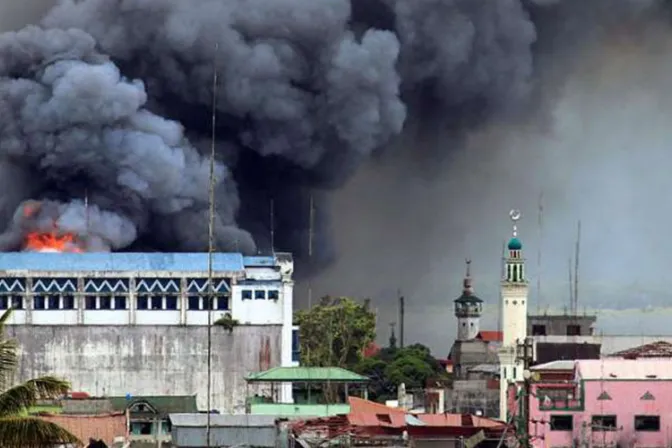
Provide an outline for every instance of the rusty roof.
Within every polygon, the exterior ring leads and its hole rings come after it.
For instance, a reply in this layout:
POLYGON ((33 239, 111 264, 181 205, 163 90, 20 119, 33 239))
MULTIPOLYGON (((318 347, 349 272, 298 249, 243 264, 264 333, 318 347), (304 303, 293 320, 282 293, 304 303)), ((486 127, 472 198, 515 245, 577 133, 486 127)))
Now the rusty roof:
POLYGON ((490 331, 484 330, 477 333, 476 339, 480 339, 487 342, 499 342, 503 341, 503 331, 490 331))
POLYGON ((466 414, 457 414, 444 413, 440 414, 420 414, 416 416, 426 424, 430 426, 458 427, 498 428, 505 426, 505 423, 497 420, 466 414))
POLYGON ((658 341, 624 350, 608 355, 611 357, 620 357, 628 359, 647 358, 667 358, 672 357, 672 344, 665 341, 658 341))
POLYGON ((86 445, 90 438, 101 439, 109 446, 113 444, 115 437, 125 437, 126 433, 126 416, 122 413, 117 414, 97 415, 40 415, 39 418, 58 425, 65 429, 80 439, 86 445))

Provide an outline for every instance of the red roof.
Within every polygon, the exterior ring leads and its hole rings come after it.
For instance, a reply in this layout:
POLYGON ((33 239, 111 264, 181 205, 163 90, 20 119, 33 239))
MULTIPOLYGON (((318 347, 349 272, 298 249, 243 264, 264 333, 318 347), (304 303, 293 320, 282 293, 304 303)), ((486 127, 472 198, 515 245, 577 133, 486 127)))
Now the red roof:
POLYGON ((88 416, 84 415, 40 415, 39 418, 57 424, 77 437, 86 445, 88 442, 89 438, 102 439, 109 447, 113 444, 115 437, 125 437, 126 433, 126 416, 122 413, 117 414, 97 415, 88 416))
POLYGON ((672 357, 672 344, 665 341, 657 341, 655 342, 639 346, 614 353, 609 356, 616 357, 620 357, 628 359, 647 358, 668 358, 672 357))
POLYGON ((476 337, 476 339, 480 339, 487 342, 499 342, 503 341, 503 332, 499 331, 489 331, 485 330, 479 332, 476 337))
POLYGON ((416 426, 407 422, 408 413, 403 409, 390 407, 355 397, 349 397, 350 413, 345 415, 292 422, 293 431, 298 434, 304 431, 319 432, 329 439, 339 435, 348 434, 356 438, 363 437, 368 440, 372 437, 379 436, 399 435, 406 431, 409 435, 420 438, 450 437, 468 437, 481 430, 485 431, 487 436, 493 438, 499 438, 503 431, 507 430, 506 424, 496 420, 469 415, 453 414, 422 414, 413 416, 426 424, 422 426, 416 426))

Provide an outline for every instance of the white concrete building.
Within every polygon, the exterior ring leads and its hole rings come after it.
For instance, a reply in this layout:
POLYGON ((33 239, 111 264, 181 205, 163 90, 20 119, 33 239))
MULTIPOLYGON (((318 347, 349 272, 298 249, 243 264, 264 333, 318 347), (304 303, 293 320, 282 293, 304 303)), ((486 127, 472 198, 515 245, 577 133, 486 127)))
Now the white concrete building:
POLYGON ((522 381, 524 372, 524 363, 516 357, 517 344, 523 342, 527 335, 527 318, 528 284, 525 275, 525 264, 522 254, 522 242, 518 239, 516 223, 520 217, 520 213, 512 210, 511 217, 514 222, 513 235, 508 244, 508 255, 505 261, 505 275, 501 285, 501 298, 503 341, 499 352, 500 368, 500 420, 507 420, 507 391, 509 383, 522 381))
MULTIPOLYGON (((211 289, 213 294, 211 317, 213 321, 225 316, 237 322, 232 331, 214 326, 212 365, 213 384, 212 407, 229 411, 244 409, 245 375, 277 366, 297 365, 298 343, 297 329, 293 325, 293 261, 290 254, 247 257, 237 254, 218 253, 213 256, 212 288, 208 281, 208 253, 48 253, 22 252, 17 253, 0 253, 0 309, 14 308, 10 330, 22 346, 21 379, 46 374, 60 375, 71 381, 74 388, 98 395, 173 395, 196 394, 200 406, 206 403, 206 369, 205 344, 209 312, 206 300, 211 289)), ((291 387, 285 387, 287 394, 291 400, 291 387)))

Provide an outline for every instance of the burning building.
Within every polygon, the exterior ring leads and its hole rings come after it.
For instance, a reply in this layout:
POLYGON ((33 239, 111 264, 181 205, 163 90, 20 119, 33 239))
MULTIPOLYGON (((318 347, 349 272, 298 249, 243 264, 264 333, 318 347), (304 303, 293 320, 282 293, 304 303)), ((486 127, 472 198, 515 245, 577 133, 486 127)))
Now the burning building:
POLYGON ((209 316, 207 296, 213 292, 211 319, 226 323, 212 327, 212 408, 230 412, 243 411, 246 393, 244 377, 250 373, 276 366, 292 366, 292 344, 297 342, 292 328, 293 260, 290 254, 248 257, 234 253, 216 253, 212 259, 212 277, 209 277, 209 255, 205 253, 146 253, 82 252, 76 237, 55 233, 29 234, 23 252, 0 253, 0 309, 14 308, 7 332, 21 344, 20 381, 46 374, 67 378, 76 390, 84 390, 93 395, 197 395, 199 407, 205 408, 207 397, 207 336, 209 316))

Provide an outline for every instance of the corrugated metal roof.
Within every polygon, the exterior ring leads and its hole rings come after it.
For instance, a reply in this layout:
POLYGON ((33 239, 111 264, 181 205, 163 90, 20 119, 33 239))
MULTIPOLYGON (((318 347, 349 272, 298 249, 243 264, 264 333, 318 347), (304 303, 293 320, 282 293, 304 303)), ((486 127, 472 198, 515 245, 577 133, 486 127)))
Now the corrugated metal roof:
MULTIPOLYGON (((275 427, 276 416, 263 415, 241 414, 237 415, 219 414, 210 414, 210 423, 211 427, 275 427)), ((178 427, 206 427, 208 415, 199 413, 175 413, 169 414, 169 418, 173 426, 178 427)))
POLYGON ((369 381, 369 378, 355 373, 339 367, 276 367, 266 371, 250 374, 247 378, 247 382, 330 382, 364 382, 369 381))
POLYGON ((644 359, 632 360, 612 358, 611 359, 591 360, 582 360, 576 361, 580 378, 586 380, 672 380, 672 359, 644 359))
POLYGON ((174 396, 167 395, 163 396, 134 396, 129 398, 123 397, 108 397, 107 399, 116 411, 124 411, 136 404, 147 404, 153 408, 157 414, 164 415, 178 413, 194 413, 198 411, 196 397, 195 395, 185 396, 174 396))
POLYGON ((633 359, 638 358, 667 358, 672 357, 672 344, 663 340, 642 345, 617 352, 610 355, 612 357, 620 357, 633 359))
POLYGON ((87 416, 63 415, 47 415, 39 416, 38 418, 58 425, 65 429, 74 435, 80 440, 86 444, 89 438, 102 439, 109 447, 113 444, 115 437, 123 437, 126 433, 126 418, 124 414, 111 414, 109 415, 91 415, 87 416))
POLYGON ((468 372, 479 372, 486 373, 499 374, 500 365, 496 364, 479 364, 475 366, 468 369, 468 372))
MULTIPOLYGON (((106 271, 127 272, 168 271, 183 272, 208 271, 208 253, 125 253, 121 252, 103 253, 48 253, 26 252, 8 252, 0 254, 0 270, 7 271, 25 270, 38 271, 106 271)), ((213 267, 214 271, 239 272, 244 271, 244 259, 241 254, 231 253, 218 253, 213 255, 213 267)), ((274 257, 254 257, 255 260, 265 258, 267 263, 274 263, 274 257)))

